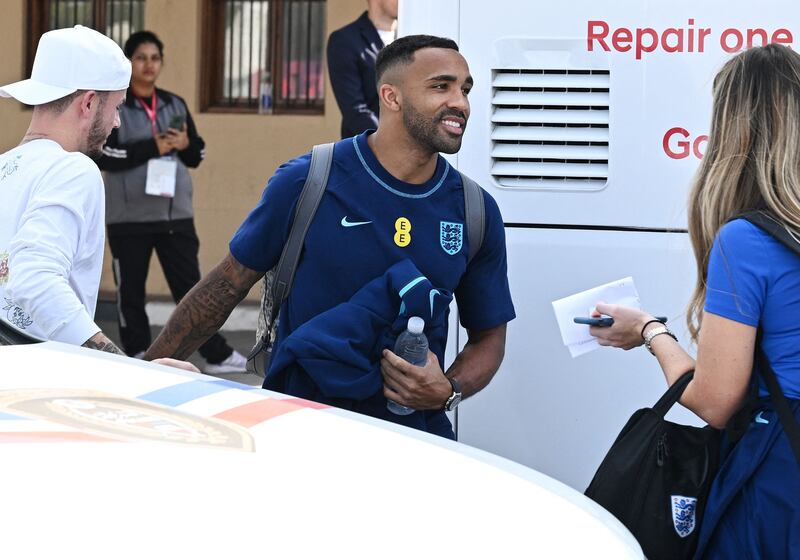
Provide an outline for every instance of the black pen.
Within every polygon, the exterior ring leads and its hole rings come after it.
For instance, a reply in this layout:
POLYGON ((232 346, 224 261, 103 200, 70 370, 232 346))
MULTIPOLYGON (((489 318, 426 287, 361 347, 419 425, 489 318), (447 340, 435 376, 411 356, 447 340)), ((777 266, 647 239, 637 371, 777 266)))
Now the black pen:
MULTIPOLYGON (((573 322, 580 324, 584 324, 592 326, 607 327, 611 326, 615 323, 613 317, 604 316, 602 317, 574 317, 573 322)), ((668 319, 664 316, 656 316, 654 320, 664 323, 666 323, 668 319)))

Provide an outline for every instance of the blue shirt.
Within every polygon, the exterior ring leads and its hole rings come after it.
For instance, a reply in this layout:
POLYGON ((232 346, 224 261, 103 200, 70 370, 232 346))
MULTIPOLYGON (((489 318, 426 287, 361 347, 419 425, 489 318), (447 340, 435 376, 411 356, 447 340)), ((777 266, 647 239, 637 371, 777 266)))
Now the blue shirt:
MULTIPOLYGON (((800 297, 800 257, 770 235, 746 220, 736 219, 724 225, 712 247, 708 268, 707 291, 705 311, 754 327, 763 326, 762 345, 779 382, 787 398, 800 398, 800 297)), ((762 395, 767 394, 762 385, 762 395)))
MULTIPOLYGON (((369 132, 337 142, 327 188, 308 233, 289 297, 282 307, 276 346, 295 329, 317 315, 351 298, 357 291, 401 260, 410 259, 435 287, 455 293, 463 326, 468 329, 487 329, 506 323, 515 317, 508 283, 504 228, 502 218, 494 199, 484 191, 486 231, 481 249, 467 267, 468 241, 465 229, 464 198, 460 175, 439 155, 432 178, 424 184, 409 184, 394 178, 379 163, 366 142, 369 132)), ((309 170, 310 153, 282 165, 270 180, 260 202, 242 224, 230 243, 230 252, 241 264, 258 271, 270 270, 277 262, 289 233, 298 198, 309 170)), ((442 366, 447 335, 445 328, 440 335, 428 341, 442 366)), ((284 388, 269 386, 269 374, 265 387, 280 390, 284 388)))

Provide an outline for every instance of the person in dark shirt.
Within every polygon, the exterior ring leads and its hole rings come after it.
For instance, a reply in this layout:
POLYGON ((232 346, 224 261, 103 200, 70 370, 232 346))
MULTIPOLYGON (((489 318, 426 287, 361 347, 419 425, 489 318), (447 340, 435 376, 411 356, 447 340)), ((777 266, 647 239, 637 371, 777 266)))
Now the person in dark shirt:
MULTIPOLYGON (((453 40, 425 35, 401 37, 381 51, 375 64, 382 112, 378 129, 336 142, 326 188, 306 235, 289 296, 281 305, 278 330, 264 388, 383 419, 455 440, 455 435, 446 413, 487 386, 503 360, 507 323, 516 317, 507 277, 506 244, 502 217, 494 198, 483 190, 485 235, 473 259, 469 260, 469 235, 464 236, 467 215, 462 177, 441 154, 458 153, 470 113, 468 96, 474 82, 467 63, 453 40), (390 351, 374 333, 399 316, 418 309, 423 317, 430 348, 426 365, 416 367, 390 351), (459 318, 468 333, 468 342, 450 367, 446 367, 447 321, 436 309, 454 296, 458 304, 459 318), (338 353, 338 365, 370 363, 354 377, 343 367, 321 368, 316 356, 308 363, 312 346, 328 348, 326 364, 338 353), (417 411, 403 416, 387 411, 387 399, 417 411), (279 357, 291 346, 305 362, 283 363, 279 357), (405 284, 393 282, 401 275, 412 279, 405 284)), ((226 257, 181 301, 145 358, 187 356, 208 338, 260 279, 277 264, 291 230, 300 193, 310 170, 310 153, 281 165, 269 182, 260 201, 233 236, 226 257)))
POLYGON ((375 62, 378 51, 394 39, 398 8, 398 0, 368 0, 368 9, 355 21, 333 32, 329 37, 327 49, 327 62, 333 91, 342 114, 341 137, 345 138, 359 134, 369 129, 377 129, 379 104, 375 74, 375 62))

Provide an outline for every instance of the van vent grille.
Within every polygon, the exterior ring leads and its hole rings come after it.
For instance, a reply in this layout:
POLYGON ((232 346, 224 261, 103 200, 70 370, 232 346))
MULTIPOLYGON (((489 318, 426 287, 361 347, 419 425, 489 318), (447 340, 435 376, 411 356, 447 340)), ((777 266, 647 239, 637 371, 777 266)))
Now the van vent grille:
POLYGON ((564 190, 597 190, 605 187, 608 177, 609 131, 609 96, 610 74, 609 70, 518 70, 500 69, 494 71, 492 107, 492 176, 498 184, 509 187, 564 190))

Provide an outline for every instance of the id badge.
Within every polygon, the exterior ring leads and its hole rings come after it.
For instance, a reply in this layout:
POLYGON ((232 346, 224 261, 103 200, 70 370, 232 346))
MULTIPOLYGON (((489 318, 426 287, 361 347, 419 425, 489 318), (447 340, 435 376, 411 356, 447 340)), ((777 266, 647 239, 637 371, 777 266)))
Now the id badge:
POLYGON ((176 179, 177 171, 177 162, 170 157, 149 159, 147 169, 147 176, 145 188, 145 193, 149 195, 172 198, 175 196, 176 179))

